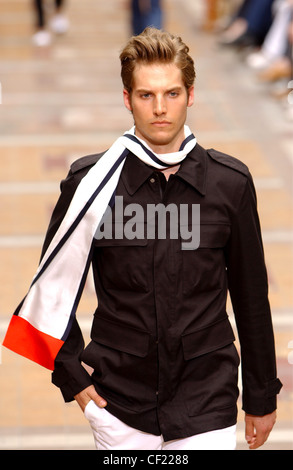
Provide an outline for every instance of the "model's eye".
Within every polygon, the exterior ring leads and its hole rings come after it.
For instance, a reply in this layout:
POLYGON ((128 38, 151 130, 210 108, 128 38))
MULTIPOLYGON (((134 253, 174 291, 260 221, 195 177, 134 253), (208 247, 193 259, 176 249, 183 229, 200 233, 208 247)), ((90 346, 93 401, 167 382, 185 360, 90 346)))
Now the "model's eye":
POLYGON ((140 96, 142 97, 140 98, 147 99, 151 97, 151 93, 144 93, 140 96))
POLYGON ((179 93, 175 91, 172 91, 168 94, 172 97, 177 97, 179 93))

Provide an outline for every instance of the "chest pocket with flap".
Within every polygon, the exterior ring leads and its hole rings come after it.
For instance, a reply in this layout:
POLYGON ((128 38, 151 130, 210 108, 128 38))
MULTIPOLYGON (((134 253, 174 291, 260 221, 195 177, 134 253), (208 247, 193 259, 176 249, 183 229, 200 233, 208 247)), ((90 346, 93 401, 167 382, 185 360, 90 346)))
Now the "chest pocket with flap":
POLYGON ((128 290, 140 292, 147 292, 149 289, 149 280, 145 274, 148 261, 147 250, 148 242, 146 238, 136 238, 130 239, 125 236, 123 224, 119 224, 116 229, 116 235, 118 232, 120 238, 114 237, 115 233, 113 228, 113 237, 108 239, 106 238, 96 239, 95 243, 94 260, 98 267, 102 283, 105 289, 124 290, 128 290))
POLYGON ((183 276, 184 281, 183 290, 184 294, 189 294, 193 292, 202 292, 212 290, 221 289, 226 278, 225 267, 224 248, 229 238, 230 232, 230 226, 225 224, 205 223, 200 223, 200 242, 199 247, 195 250, 182 250, 183 276))

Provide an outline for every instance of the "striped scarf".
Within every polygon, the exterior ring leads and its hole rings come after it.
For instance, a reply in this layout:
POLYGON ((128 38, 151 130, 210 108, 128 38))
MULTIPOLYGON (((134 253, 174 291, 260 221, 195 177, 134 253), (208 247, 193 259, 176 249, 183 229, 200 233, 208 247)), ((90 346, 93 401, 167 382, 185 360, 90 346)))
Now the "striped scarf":
POLYGON ((181 162, 196 144, 196 140, 189 128, 185 126, 185 138, 178 152, 166 154, 154 154, 145 142, 135 136, 134 127, 117 139, 109 149, 89 171, 79 184, 73 197, 67 212, 61 224, 42 259, 27 295, 17 309, 10 322, 3 344, 6 347, 23 356, 28 358, 49 369, 54 371, 54 361, 69 333, 86 280, 92 256, 94 236, 103 216, 116 189, 125 160, 130 151, 146 164, 158 169, 164 169, 181 162))

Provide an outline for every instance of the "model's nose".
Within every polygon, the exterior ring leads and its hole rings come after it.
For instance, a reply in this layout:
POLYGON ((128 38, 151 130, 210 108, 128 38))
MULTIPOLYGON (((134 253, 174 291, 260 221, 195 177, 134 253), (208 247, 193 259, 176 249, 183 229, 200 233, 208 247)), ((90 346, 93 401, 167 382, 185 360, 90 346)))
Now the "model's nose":
POLYGON ((164 98, 159 96, 158 98, 157 96, 154 102, 154 114, 158 115, 158 116, 166 113, 166 106, 164 98))

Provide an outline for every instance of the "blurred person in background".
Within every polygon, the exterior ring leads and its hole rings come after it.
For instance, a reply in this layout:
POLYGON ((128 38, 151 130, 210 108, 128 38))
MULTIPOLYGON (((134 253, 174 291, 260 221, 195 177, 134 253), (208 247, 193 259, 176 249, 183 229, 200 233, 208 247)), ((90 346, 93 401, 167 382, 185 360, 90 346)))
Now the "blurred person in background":
POLYGON ((271 28, 259 53, 248 57, 248 61, 249 65, 255 68, 263 69, 258 76, 261 81, 266 82, 289 81, 292 75, 292 39, 291 34, 293 11, 293 0, 278 0, 275 20, 271 28))
MULTIPOLYGON (((274 18, 273 23, 267 35, 261 48, 257 51, 250 53, 247 58, 247 62, 250 67, 257 72, 258 79, 262 82, 274 85, 270 94, 276 98, 285 98, 288 94, 288 83, 292 78, 292 62, 293 64, 292 50, 293 0, 276 0, 274 4, 274 18)), ((289 107, 290 113, 291 116, 291 110, 289 107)))
POLYGON ((204 25, 204 29, 209 30, 213 29, 218 18, 219 14, 219 0, 207 0, 205 1, 206 13, 205 17, 206 16, 204 25))
POLYGON ((161 0, 131 0, 131 16, 132 34, 137 35, 143 32, 146 27, 151 26, 155 27, 158 29, 162 28, 163 15, 162 13, 161 0))
POLYGON ((259 46, 262 44, 268 31, 272 23, 272 7, 275 0, 244 0, 243 4, 239 8, 234 16, 232 22, 224 32, 220 36, 220 44, 228 46, 244 47, 259 46))
POLYGON ((52 40, 51 31, 56 34, 63 34, 67 32, 69 25, 68 20, 64 14, 64 0, 53 0, 53 15, 49 23, 46 18, 47 14, 46 10, 48 6, 43 0, 33 0, 34 11, 35 15, 35 25, 36 31, 33 36, 33 44, 37 46, 42 47, 50 45, 52 40))
POLYGON ((202 0, 204 9, 204 16, 203 29, 209 31, 220 29, 223 29, 223 25, 225 25, 232 14, 236 8, 235 1, 239 3, 239 0, 202 0))
POLYGON ((274 62, 283 57, 290 55, 290 39, 289 30, 293 15, 293 0, 277 0, 274 4, 274 11, 273 22, 260 49, 259 50, 248 55, 247 62, 249 66, 255 69, 263 69, 271 66, 274 62))

